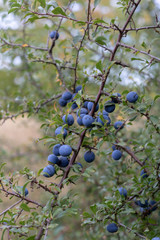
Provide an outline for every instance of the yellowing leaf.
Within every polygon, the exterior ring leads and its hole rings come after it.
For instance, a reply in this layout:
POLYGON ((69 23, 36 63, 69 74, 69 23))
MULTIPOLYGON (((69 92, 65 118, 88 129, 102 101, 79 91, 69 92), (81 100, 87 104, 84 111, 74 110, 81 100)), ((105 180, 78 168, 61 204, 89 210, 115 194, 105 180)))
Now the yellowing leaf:
POLYGON ((23 44, 22 47, 28 47, 28 44, 23 44))

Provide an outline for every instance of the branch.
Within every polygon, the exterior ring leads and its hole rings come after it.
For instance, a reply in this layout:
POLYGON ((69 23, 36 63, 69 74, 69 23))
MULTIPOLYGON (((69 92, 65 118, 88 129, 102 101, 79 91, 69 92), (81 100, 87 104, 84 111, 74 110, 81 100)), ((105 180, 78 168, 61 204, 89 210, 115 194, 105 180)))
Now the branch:
POLYGON ((118 144, 114 144, 117 146, 121 148, 129 154, 135 161, 136 162, 141 166, 145 165, 138 159, 134 153, 127 148, 118 144))
MULTIPOLYGON (((55 96, 48 99, 41 103, 36 107, 33 108, 34 112, 37 113, 38 113, 41 108, 51 102, 61 97, 62 94, 59 94, 55 96)), ((10 119, 12 120, 20 115, 22 115, 26 113, 29 113, 30 111, 30 109, 25 109, 27 110, 24 110, 18 113, 8 116, 6 116, 2 117, 3 121, 2 121, 1 125, 4 124, 5 121, 9 119, 10 119)))
POLYGON ((136 49, 135 47, 132 47, 122 43, 118 42, 117 43, 118 45, 125 48, 130 49, 137 53, 141 53, 148 56, 157 61, 160 62, 160 58, 159 58, 148 53, 144 51, 136 49))
POLYGON ((119 44, 125 32, 127 26, 132 18, 133 15, 135 11, 139 4, 140 4, 141 0, 138 0, 138 1, 135 5, 129 16, 122 29, 121 28, 121 32, 119 32, 119 34, 117 42, 113 50, 113 52, 110 58, 110 61, 113 61, 114 60, 115 54, 119 46, 119 44))
POLYGON ((1 216, 11 209, 12 208, 19 204, 19 203, 23 201, 23 199, 21 199, 6 209, 2 212, 0 213, 0 217, 1 216))
POLYGON ((38 207, 42 207, 43 209, 43 206, 37 202, 23 196, 12 192, 10 192, 3 188, 0 188, 0 191, 2 191, 6 193, 8 195, 14 196, 21 199, 22 200, 24 200, 28 202, 29 203, 31 203, 37 205, 38 207))
POLYGON ((9 42, 8 42, 4 39, 0 37, 1 42, 2 41, 7 45, 14 47, 20 47, 24 49, 25 48, 32 48, 36 50, 47 51, 49 50, 47 48, 43 48, 37 47, 27 44, 17 44, 9 42))

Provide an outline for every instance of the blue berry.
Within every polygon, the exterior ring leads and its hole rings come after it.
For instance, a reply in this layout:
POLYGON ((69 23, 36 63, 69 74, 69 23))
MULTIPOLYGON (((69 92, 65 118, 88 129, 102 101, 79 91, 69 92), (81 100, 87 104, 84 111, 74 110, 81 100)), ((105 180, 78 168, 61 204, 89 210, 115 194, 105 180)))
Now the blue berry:
POLYGON ((59 127, 55 130, 55 135, 57 136, 59 134, 63 134, 64 139, 67 135, 67 131, 64 127, 63 131, 61 126, 59 127), (61 131, 62 131, 62 132, 61 133, 61 131))
POLYGON ((53 147, 53 151, 52 151, 54 155, 59 156, 60 154, 59 153, 59 149, 61 145, 62 144, 57 144, 53 147))
POLYGON ((59 33, 57 31, 53 31, 50 33, 50 37, 51 39, 56 38, 56 41, 59 37, 59 33))
POLYGON ((143 169, 140 174, 141 177, 142 175, 142 178, 147 178, 149 176, 145 170, 143 169))
POLYGON ((55 170, 54 166, 50 165, 49 165, 45 167, 42 172, 43 176, 47 177, 47 178, 51 177, 55 174, 55 170))
POLYGON ((53 154, 50 154, 48 157, 48 162, 54 164, 58 164, 59 160, 57 156, 53 154))
POLYGON ((91 151, 89 150, 90 151, 85 152, 84 157, 85 161, 89 163, 93 162, 95 158, 95 154, 91 151))
POLYGON ((82 88, 82 86, 80 85, 76 87, 75 91, 77 94, 79 90, 80 91, 82 88))
POLYGON ((113 152, 115 149, 116 151, 116 146, 114 144, 112 147, 113 152))
POLYGON ((106 112, 110 113, 114 111, 115 109, 115 105, 113 101, 110 100, 105 103, 105 107, 104 107, 106 112))
POLYGON ((118 128, 122 129, 124 127, 124 123, 122 121, 118 121, 114 123, 114 128, 116 129, 120 129, 118 128))
POLYGON ((73 125, 74 121, 74 119, 72 115, 70 114, 66 115, 68 116, 64 115, 62 118, 62 119, 64 123, 69 125, 69 126, 73 125))
POLYGON ((98 116, 96 120, 96 122, 100 123, 103 127, 104 125, 104 123, 99 116, 98 116))
POLYGON ((160 240, 160 238, 159 237, 156 237, 152 238, 152 240, 160 240))
POLYGON ((114 97, 111 97, 113 102, 116 103, 118 103, 120 100, 121 94, 119 93, 115 93, 111 95, 114 97))
POLYGON ((136 92, 132 91, 128 93, 126 97, 126 100, 131 103, 135 103, 138 99, 138 94, 136 92))
POLYGON ((63 145, 59 148, 59 152, 61 156, 69 156, 72 152, 72 148, 68 145, 63 145))
POLYGON ((62 98, 67 101, 72 99, 72 93, 68 91, 66 91, 62 94, 62 98))
MULTIPOLYGON (((93 107, 94 103, 92 102, 88 102, 87 107, 89 111, 91 111, 93 107)), ((99 108, 99 104, 97 104, 94 111, 97 112, 99 108)))
POLYGON ((77 123, 81 126, 83 126, 82 118, 86 115, 85 114, 81 114, 81 116, 79 117, 77 117, 77 123))
MULTIPOLYGON (((26 187, 25 189, 24 194, 26 197, 29 193, 28 189, 26 187)), ((23 186, 19 187, 22 189, 23 189, 23 186)), ((18 191, 18 193, 22 194, 21 193, 21 192, 18 191)))
POLYGON ((118 226, 114 223, 112 223, 107 226, 107 231, 111 233, 114 233, 118 231, 118 226))
POLYGON ((94 122, 94 121, 93 117, 89 115, 85 115, 82 119, 82 121, 83 125, 87 127, 91 127, 93 122, 94 122))
POLYGON ((124 195, 122 196, 127 197, 127 190, 125 188, 121 187, 118 189, 118 190, 121 196, 124 195))
POLYGON ((80 162, 76 162, 78 163, 74 163, 76 164, 80 167, 83 168, 82 164, 80 162))
POLYGON ((88 114, 88 110, 85 108, 80 108, 82 109, 78 109, 77 112, 77 118, 79 115, 80 117, 82 113, 83 114, 87 115, 88 114))
POLYGON ((62 98, 60 98, 59 101, 59 103, 61 107, 65 107, 67 105, 67 101, 62 98))
POLYGON ((152 206, 156 204, 157 202, 153 200, 152 199, 149 203, 149 205, 151 209, 151 211, 155 211, 157 208, 157 206, 156 206, 152 208, 152 206))
POLYGON ((69 162, 68 158, 66 157, 60 156, 59 158, 59 162, 58 166, 60 167, 64 167, 68 166, 69 162))
POLYGON ((112 153, 112 158, 115 160, 119 160, 122 156, 122 155, 121 151, 117 150, 114 150, 112 153))
POLYGON ((87 108, 88 102, 89 101, 85 101, 83 104, 83 107, 86 108, 87 108))
POLYGON ((71 107, 72 110, 76 109, 78 106, 76 102, 74 102, 71 107))

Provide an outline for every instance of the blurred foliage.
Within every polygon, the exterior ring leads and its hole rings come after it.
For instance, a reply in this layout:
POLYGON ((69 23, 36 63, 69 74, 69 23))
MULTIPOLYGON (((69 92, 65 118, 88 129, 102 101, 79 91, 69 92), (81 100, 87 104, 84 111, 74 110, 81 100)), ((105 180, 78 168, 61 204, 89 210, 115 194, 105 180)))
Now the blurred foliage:
MULTIPOLYGON (((83 156, 85 151, 83 147, 75 162, 81 162, 83 166, 83 171, 73 166, 65 187, 61 192, 53 212, 51 206, 54 196, 36 185, 32 179, 38 179, 40 184, 48 185, 54 191, 59 191, 57 185, 41 176, 41 170, 46 164, 47 154, 51 154, 53 145, 62 141, 62 136, 54 137, 54 129, 62 123, 61 117, 70 111, 71 103, 65 108, 60 107, 57 100, 45 104, 36 112, 38 106, 58 94, 62 94, 65 89, 64 85, 73 92, 73 85, 75 77, 74 69, 78 49, 86 27, 88 1, 70 1, 71 5, 65 13, 68 1, 64 0, 56 1, 14 1, 7 1, 1 6, 2 20, 6 26, 1 28, 0 81, 0 111, 1 122, 9 121, 13 114, 19 116, 22 111, 24 117, 33 117, 41 124, 42 139, 37 139, 37 143, 22 149, 16 155, 0 147, 2 163, 9 162, 0 172, 0 178, 6 185, 9 190, 15 189, 20 183, 29 189, 29 198, 47 205, 42 210, 35 205, 31 206, 23 201, 19 207, 11 209, 8 213, 2 216, 0 220, 4 228, 2 236, 7 236, 7 226, 11 226, 10 233, 13 239, 35 239, 35 231, 36 225, 43 225, 45 219, 51 218, 47 239, 65 240, 76 239, 96 240, 105 239, 136 239, 140 239, 136 232, 150 239, 155 236, 160 236, 160 213, 159 209, 147 216, 143 215, 133 201, 137 199, 142 201, 151 200, 160 201, 158 174, 160 161, 159 156, 159 136, 158 132, 159 126, 159 104, 160 72, 159 63, 140 53, 121 47, 116 54, 116 60, 130 66, 125 68, 120 65, 114 65, 111 70, 105 86, 105 92, 121 92, 123 102, 117 105, 115 113, 111 114, 112 125, 109 127, 110 135, 105 134, 105 127, 101 130, 96 126, 85 136, 85 144, 96 147, 96 161, 90 165, 84 162, 83 156), (150 172, 150 177, 143 179, 140 175, 142 168, 123 150, 123 158, 117 162, 111 158, 112 146, 117 137, 120 145, 131 149, 150 172), (60 21, 59 17, 40 16, 32 12, 44 13, 46 11, 55 14, 66 15, 73 20, 63 19, 59 30, 60 38, 56 42, 53 51, 54 62, 45 49, 51 46, 52 42, 49 38, 49 32, 58 28, 60 21), (133 109, 125 100, 126 94, 134 89, 140 97, 133 109), (118 233, 110 235, 106 230, 106 225, 112 221, 120 221, 118 233), (127 120, 127 124, 123 130, 118 132, 116 137, 113 123, 117 120, 127 120), (128 197, 137 196, 130 201, 121 196, 118 189, 121 185, 128 190, 128 197), (18 218, 19 228, 14 227, 16 219, 22 209, 24 213, 18 218), (8 16, 14 19, 13 23, 6 25, 8 16), (29 229, 25 225, 32 225, 29 229), (149 119, 145 116, 149 113, 149 119)), ((129 1, 125 0, 118 1, 94 0, 92 4, 92 17, 94 24, 90 24, 90 42, 86 36, 80 50, 77 71, 77 85, 81 84, 84 90, 78 94, 77 103, 86 98, 94 100, 101 82, 99 75, 110 65, 109 57, 110 53, 105 47, 113 50, 118 37, 119 32, 107 27, 112 26, 122 27, 126 21, 128 15, 126 11, 129 1), (106 26, 97 27, 95 23, 106 26)), ((135 31, 128 31, 122 42, 158 57, 160 52, 160 43, 159 38, 160 28, 135 31)), ((156 25, 160 7, 154 0, 142 1, 138 7, 128 28, 156 25)), ((79 137, 70 133, 65 142, 76 148, 79 137)), ((12 199, 8 198, 8 203, 3 193, 1 206, 9 206, 12 199)), ((56 184, 64 173, 57 166, 56 173, 56 184)), ((100 103, 100 109, 102 110, 104 103, 111 98, 105 96, 100 103)), ((75 125, 71 130, 82 132, 83 127, 75 125)))

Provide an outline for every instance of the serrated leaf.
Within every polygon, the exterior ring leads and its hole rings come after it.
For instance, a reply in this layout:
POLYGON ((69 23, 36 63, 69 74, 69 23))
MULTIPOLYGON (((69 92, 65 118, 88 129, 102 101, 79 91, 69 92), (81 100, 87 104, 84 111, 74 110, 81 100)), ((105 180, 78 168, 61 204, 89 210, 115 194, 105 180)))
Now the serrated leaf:
POLYGON ((57 15, 60 14, 64 16, 68 16, 66 14, 62 9, 63 8, 57 7, 52 11, 52 13, 57 15))
POLYGON ((30 209, 27 204, 23 203, 19 206, 25 211, 30 212, 30 209))
POLYGON ((96 64, 96 68, 102 72, 103 72, 103 66, 101 61, 100 61, 96 64))

